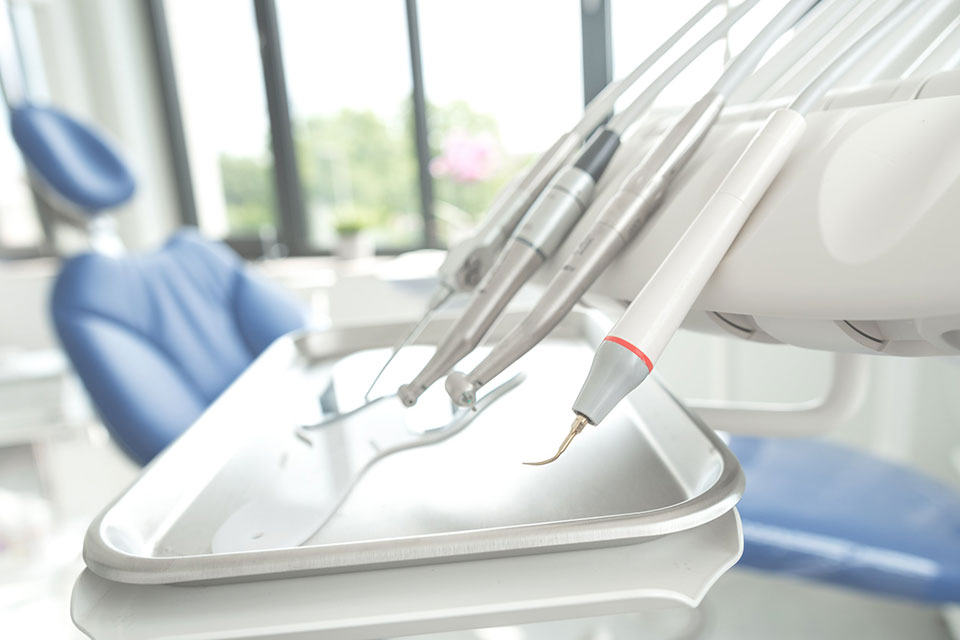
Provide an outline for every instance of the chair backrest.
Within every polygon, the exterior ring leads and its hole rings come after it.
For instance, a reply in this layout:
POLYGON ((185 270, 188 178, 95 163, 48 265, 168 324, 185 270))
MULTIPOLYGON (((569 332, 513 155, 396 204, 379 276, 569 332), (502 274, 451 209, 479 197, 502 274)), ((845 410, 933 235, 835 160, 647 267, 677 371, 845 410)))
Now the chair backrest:
POLYGON ((743 522, 744 550, 741 565, 927 602, 960 603, 960 494, 954 489, 913 470, 834 443, 812 439, 734 437, 729 444, 744 469, 748 486, 738 507, 743 522))
POLYGON ((66 260, 52 294, 52 316, 62 344, 107 428, 122 448, 141 465, 149 461, 197 419, 201 412, 275 339, 306 324, 306 315, 294 299, 246 269, 240 258, 223 245, 202 239, 194 231, 180 231, 161 249, 148 254, 115 258, 89 252, 66 260))
POLYGON ((89 216, 124 203, 132 197, 135 189, 135 181, 122 158, 102 136, 86 125, 58 110, 26 103, 11 108, 10 117, 13 137, 33 172, 60 197, 89 216))

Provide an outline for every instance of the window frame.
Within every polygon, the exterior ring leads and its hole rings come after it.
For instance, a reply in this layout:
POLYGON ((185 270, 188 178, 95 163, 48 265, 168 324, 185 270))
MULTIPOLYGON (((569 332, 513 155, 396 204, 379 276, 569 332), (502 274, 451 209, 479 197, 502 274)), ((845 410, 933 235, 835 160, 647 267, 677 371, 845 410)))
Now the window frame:
MULTIPOLYGON (((308 239, 308 220, 296 157, 275 0, 253 0, 259 37, 264 87, 268 107, 274 165, 274 184, 277 201, 276 215, 277 241, 289 256, 322 256, 331 254, 330 250, 312 246, 308 239)), ((197 226, 199 222, 165 10, 163 0, 148 0, 148 18, 159 86, 162 96, 168 142, 176 185, 180 222, 185 225, 197 226)), ((412 249, 439 248, 434 213, 433 177, 430 172, 429 117, 424 86, 417 0, 404 0, 411 75, 415 146, 423 233, 420 242, 410 247, 377 246, 377 255, 395 255, 412 249)), ((610 19, 610 0, 581 0, 581 45, 582 77, 585 103, 610 82, 612 70, 612 49, 610 19)), ((263 241, 253 235, 230 235, 224 240, 246 258, 263 258, 263 241)))

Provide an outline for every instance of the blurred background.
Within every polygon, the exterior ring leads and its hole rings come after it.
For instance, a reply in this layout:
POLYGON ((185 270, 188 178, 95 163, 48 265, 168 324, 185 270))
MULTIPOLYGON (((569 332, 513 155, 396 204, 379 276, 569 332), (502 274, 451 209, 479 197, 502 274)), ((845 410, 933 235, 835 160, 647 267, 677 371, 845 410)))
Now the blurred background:
MULTIPOLYGON (((338 226, 360 225, 370 229, 382 254, 443 245, 472 226, 495 194, 527 161, 577 120, 587 92, 594 94, 609 78, 625 74, 696 10, 698 3, 684 0, 660 7, 651 20, 646 2, 610 1, 611 25, 584 29, 579 0, 469 3, 422 0, 418 3, 279 0, 266 11, 259 3, 231 0, 149 2, 149 9, 99 1, 11 0, 9 6, 30 100, 55 104, 79 118, 101 124, 121 145, 151 195, 130 205, 145 210, 125 217, 124 238, 132 247, 156 242, 179 224, 196 224, 208 236, 224 238, 250 258, 263 253, 262 238, 273 238, 291 255, 322 255, 332 252, 338 226), (415 98, 413 75, 422 76, 422 101, 415 98), (277 158, 277 147, 293 150, 292 158, 277 158), (410 10, 419 22, 411 40, 410 10), (290 118, 270 113, 286 105, 290 118), (425 153, 417 153, 419 137, 425 138, 425 153), (583 70, 584 55, 597 68, 583 70), (284 194, 289 183, 297 187, 296 193, 284 194)), ((3 252, 36 250, 43 240, 23 168, 13 145, 3 147, 3 216, 0 241, 3 252)), ((662 96, 661 103, 682 104, 693 98, 729 55, 729 47, 719 43, 662 96)), ((769 13, 763 9, 737 27, 750 30, 769 13)))
MULTIPOLYGON (((416 320, 424 303, 416 288, 385 288, 383 279, 425 282, 438 265, 444 249, 471 230, 496 194, 523 166, 578 120, 584 104, 611 79, 626 74, 701 6, 700 0, 352 0, 8 0, 0 4, 12 28, 0 34, 0 72, 8 95, 15 89, 32 102, 52 104, 104 133, 121 152, 137 178, 137 196, 117 211, 117 233, 130 250, 155 248, 182 225, 196 226, 204 236, 222 240, 307 305, 317 326, 416 320), (364 235, 360 261, 336 259, 345 236, 364 235)), ((0 632, 4 637, 81 638, 68 618, 69 590, 79 570, 83 530, 95 514, 137 476, 138 469, 110 441, 57 343, 49 320, 48 297, 63 254, 49 235, 47 205, 30 176, 7 127, 0 127, 0 632)), ((790 626, 797 637, 950 637, 938 609, 736 570, 722 580, 704 611, 711 617, 708 637, 770 638, 790 626)), ((954 359, 884 359, 872 363, 874 385, 860 414, 829 438, 922 470, 949 486, 960 488, 960 367, 954 359)), ((830 382, 831 354, 683 332, 658 367, 667 383, 686 399, 803 402, 822 396, 830 382)), ((655 622, 624 617, 603 622, 460 634, 458 639, 680 637, 703 621, 680 616, 655 622)), ((769 0, 708 52, 660 97, 660 106, 687 104, 699 96, 727 61, 784 2, 769 0)))

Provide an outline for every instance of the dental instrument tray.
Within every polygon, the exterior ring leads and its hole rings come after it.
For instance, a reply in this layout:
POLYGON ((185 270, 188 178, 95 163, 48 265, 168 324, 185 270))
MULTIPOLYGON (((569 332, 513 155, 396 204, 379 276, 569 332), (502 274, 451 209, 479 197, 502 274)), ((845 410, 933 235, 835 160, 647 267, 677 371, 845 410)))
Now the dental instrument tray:
MULTIPOLYGON (((260 356, 182 436, 147 467, 139 478, 92 522, 84 542, 84 558, 91 571, 110 581, 140 584, 257 580, 298 575, 340 573, 636 544, 705 525, 732 511, 745 486, 739 463, 720 439, 683 407, 655 378, 640 387, 566 457, 549 467, 525 467, 521 462, 543 458, 567 428, 570 408, 558 399, 573 398, 608 323, 596 313, 576 310, 538 347, 487 387, 488 393, 474 412, 453 407, 437 383, 409 410, 392 394, 363 406, 363 394, 393 345, 409 327, 400 324, 299 332, 279 339, 260 356)), ((376 387, 380 393, 391 393, 426 361, 450 322, 440 317, 421 336, 419 344, 402 351, 376 387)), ((507 314, 494 332, 494 339, 518 318, 507 314)))

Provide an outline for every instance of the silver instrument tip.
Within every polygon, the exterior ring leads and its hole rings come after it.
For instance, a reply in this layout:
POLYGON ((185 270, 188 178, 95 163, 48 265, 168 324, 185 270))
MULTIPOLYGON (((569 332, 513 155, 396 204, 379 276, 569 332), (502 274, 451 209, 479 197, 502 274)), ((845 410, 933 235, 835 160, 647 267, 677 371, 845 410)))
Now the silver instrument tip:
POLYGON ((542 466, 556 461, 566 450, 575 437, 582 431, 589 422, 586 417, 578 414, 573 422, 569 432, 561 444, 556 454, 552 458, 537 462, 525 462, 522 464, 533 466, 542 466))
POLYGON ((400 386, 397 393, 403 404, 407 407, 411 407, 416 404, 420 394, 411 384, 405 384, 400 386))
POLYGON ((477 385, 469 381, 466 375, 459 372, 452 372, 447 377, 445 383, 445 388, 452 401, 459 406, 464 407, 470 407, 474 405, 476 401, 476 397, 477 385))

